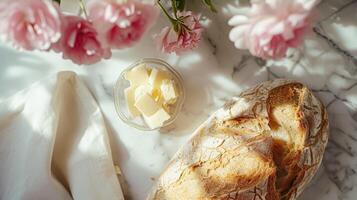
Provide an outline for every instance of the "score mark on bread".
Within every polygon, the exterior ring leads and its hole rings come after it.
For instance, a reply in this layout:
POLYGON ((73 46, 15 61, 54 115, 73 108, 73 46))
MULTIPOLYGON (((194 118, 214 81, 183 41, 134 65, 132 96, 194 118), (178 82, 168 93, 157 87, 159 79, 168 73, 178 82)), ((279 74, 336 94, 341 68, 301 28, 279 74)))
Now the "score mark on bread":
POLYGON ((288 80, 276 80, 263 83, 251 89, 244 92, 207 120, 194 134, 190 141, 177 153, 159 178, 148 199, 161 200, 292 200, 297 198, 316 172, 321 162, 328 135, 328 123, 325 109, 319 100, 312 94, 308 88, 300 83, 288 80))

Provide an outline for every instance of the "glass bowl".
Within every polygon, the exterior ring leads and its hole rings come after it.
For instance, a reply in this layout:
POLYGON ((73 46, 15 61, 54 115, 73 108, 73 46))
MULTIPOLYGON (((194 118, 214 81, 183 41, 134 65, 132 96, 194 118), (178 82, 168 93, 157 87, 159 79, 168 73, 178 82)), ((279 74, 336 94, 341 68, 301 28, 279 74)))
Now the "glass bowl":
POLYGON ((182 78, 178 72, 174 68, 164 61, 159 59, 151 58, 144 58, 134 63, 124 70, 120 75, 114 87, 114 101, 116 110, 119 117, 122 121, 131 126, 140 130, 146 131, 150 131, 154 130, 159 129, 172 123, 176 118, 178 114, 182 107, 185 97, 185 91, 183 86, 183 82, 182 78), (170 73, 173 79, 176 83, 178 91, 178 97, 176 103, 172 107, 170 111, 170 119, 164 122, 163 126, 153 129, 148 126, 142 116, 133 117, 129 111, 124 92, 130 85, 129 81, 125 79, 124 75, 133 68, 141 64, 146 64, 150 67, 164 70, 170 73))

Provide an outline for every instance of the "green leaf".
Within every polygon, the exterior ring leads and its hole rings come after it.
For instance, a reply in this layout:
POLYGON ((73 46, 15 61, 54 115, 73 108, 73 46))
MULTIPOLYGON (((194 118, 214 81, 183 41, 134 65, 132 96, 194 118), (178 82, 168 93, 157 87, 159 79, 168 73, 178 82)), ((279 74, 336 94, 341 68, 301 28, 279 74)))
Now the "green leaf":
POLYGON ((202 0, 208 7, 212 12, 217 12, 217 11, 214 6, 211 0, 202 0))
POLYGON ((60 6, 61 1, 62 0, 52 0, 58 3, 60 6))
POLYGON ((185 0, 173 0, 175 1, 175 5, 177 9, 177 10, 182 11, 184 10, 185 6, 185 0))

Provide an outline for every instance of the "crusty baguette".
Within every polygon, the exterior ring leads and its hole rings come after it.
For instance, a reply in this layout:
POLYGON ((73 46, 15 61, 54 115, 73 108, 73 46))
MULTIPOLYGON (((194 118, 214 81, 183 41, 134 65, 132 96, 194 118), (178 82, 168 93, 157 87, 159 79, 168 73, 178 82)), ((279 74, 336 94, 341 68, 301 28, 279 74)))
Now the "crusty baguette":
POLYGON ((320 165, 328 137, 328 125, 327 114, 321 102, 302 84, 294 81, 286 80, 276 80, 263 83, 242 93, 239 97, 235 98, 218 111, 196 130, 189 142, 181 148, 171 161, 166 169, 159 178, 148 198, 152 200, 285 200, 295 200, 314 175, 320 165))

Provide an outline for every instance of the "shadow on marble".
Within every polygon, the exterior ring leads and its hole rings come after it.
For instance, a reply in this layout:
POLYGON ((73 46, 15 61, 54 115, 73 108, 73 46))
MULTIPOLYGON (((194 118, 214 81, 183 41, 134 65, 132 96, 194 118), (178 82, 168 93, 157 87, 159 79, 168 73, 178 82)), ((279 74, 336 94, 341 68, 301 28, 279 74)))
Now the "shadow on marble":
MULTIPOLYGON (((190 53, 190 54, 180 58, 172 65, 178 66, 178 70, 184 75, 184 86, 186 90, 186 98, 182 111, 173 125, 175 129, 176 134, 180 135, 185 134, 189 134, 211 115, 218 108, 216 104, 217 98, 224 97, 228 94, 232 95, 237 93, 237 85, 230 78, 229 74, 230 72, 221 67, 214 56, 209 56, 211 51, 207 48, 201 48, 199 51, 190 53)), ((172 130, 172 126, 167 128, 172 130)), ((222 101, 221 105, 223 105, 222 101)))
POLYGON ((354 76, 357 72, 357 43, 354 42, 356 38, 354 37, 357 33, 357 23, 355 19, 357 18, 357 14, 354 12, 357 8, 357 1, 349 1, 338 8, 332 13, 320 21, 314 29, 314 32, 328 44, 328 45, 342 56, 344 57, 346 65, 346 69, 354 76))
POLYGON ((298 80, 308 85, 311 89, 316 90, 320 90, 324 88, 328 82, 332 74, 337 73, 347 76, 348 72, 344 68, 344 61, 342 57, 332 49, 320 38, 310 36, 305 42, 303 46, 299 49, 294 51, 286 58, 279 61, 269 61, 267 66, 273 75, 277 78, 285 78, 298 80))

